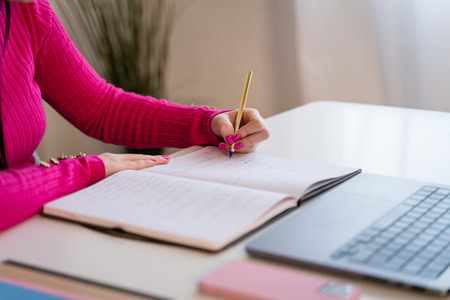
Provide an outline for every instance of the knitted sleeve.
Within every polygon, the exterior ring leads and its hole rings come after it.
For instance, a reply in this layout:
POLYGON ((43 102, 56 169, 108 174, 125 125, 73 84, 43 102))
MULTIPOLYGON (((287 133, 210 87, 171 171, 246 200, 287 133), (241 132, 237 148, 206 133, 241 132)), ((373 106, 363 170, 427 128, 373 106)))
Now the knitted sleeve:
POLYGON ((103 162, 96 156, 88 156, 75 159, 61 160, 59 165, 53 165, 49 168, 45 168, 40 166, 32 166, 20 169, 13 169, 0 171, 0 232, 38 213, 44 204, 52 200, 83 188, 100 180, 105 177, 105 170, 103 162))

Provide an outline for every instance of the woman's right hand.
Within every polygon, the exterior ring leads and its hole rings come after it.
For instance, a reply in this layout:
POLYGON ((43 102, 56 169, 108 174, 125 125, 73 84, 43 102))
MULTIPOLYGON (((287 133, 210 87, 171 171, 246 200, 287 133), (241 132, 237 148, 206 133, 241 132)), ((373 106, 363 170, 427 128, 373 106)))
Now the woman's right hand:
POLYGON ((137 170, 141 169, 156 166, 154 165, 167 164, 170 158, 169 155, 155 156, 139 154, 121 154, 103 153, 97 156, 104 162, 105 168, 105 178, 116 173, 123 170, 137 170))

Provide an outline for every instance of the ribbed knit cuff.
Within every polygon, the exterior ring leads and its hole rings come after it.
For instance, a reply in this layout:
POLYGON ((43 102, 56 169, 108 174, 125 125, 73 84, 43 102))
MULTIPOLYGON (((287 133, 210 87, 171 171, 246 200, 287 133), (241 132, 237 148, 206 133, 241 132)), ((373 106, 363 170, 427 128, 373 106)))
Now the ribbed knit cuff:
POLYGON ((105 178, 105 174, 106 174, 104 162, 97 156, 92 155, 90 156, 86 156, 79 159, 85 159, 89 167, 90 171, 90 175, 88 183, 88 185, 91 185, 105 178))

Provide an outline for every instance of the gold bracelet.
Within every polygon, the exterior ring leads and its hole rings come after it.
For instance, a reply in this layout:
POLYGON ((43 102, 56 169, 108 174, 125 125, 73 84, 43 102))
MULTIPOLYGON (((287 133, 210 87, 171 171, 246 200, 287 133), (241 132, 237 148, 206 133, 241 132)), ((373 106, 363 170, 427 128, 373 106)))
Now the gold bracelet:
POLYGON ((70 159, 74 159, 80 157, 86 156, 86 154, 80 152, 79 155, 74 156, 72 155, 68 155, 62 154, 61 157, 55 158, 51 157, 49 162, 43 161, 40 162, 40 166, 44 167, 45 168, 49 168, 53 165, 59 165, 61 160, 70 159), (51 162, 52 164, 49 163, 51 162))

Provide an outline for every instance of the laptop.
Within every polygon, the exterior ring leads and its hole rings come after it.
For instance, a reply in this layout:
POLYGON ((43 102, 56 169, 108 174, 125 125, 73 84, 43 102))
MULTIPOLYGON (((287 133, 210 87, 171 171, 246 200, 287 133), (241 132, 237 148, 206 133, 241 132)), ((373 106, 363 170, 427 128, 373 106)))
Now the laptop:
POLYGON ((414 287, 442 295, 446 294, 450 287, 450 186, 441 185, 384 176, 362 173, 334 188, 305 202, 301 207, 259 233, 247 246, 247 252, 253 256, 341 271, 371 277, 414 287))

